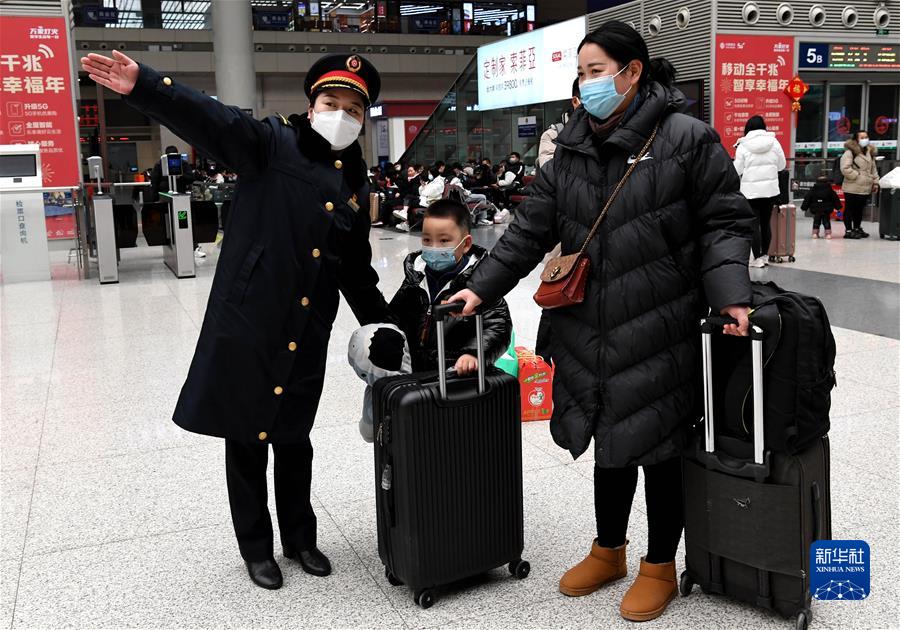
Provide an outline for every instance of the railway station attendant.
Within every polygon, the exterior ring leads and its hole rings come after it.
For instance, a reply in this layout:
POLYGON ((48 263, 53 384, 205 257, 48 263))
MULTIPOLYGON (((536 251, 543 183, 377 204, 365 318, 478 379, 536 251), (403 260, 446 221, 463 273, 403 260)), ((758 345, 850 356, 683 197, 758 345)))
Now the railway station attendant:
POLYGON ((307 574, 326 577, 332 569, 328 558, 317 548, 316 517, 310 501, 313 448, 309 439, 323 386, 330 333, 342 293, 361 324, 393 321, 381 292, 371 258, 367 170, 358 141, 367 107, 378 98, 380 75, 371 63, 357 54, 326 55, 312 65, 303 84, 310 105, 303 115, 276 115, 260 120, 133 60, 116 50, 111 57, 91 53, 80 61, 92 80, 124 96, 126 102, 239 176, 235 199, 194 357, 174 411, 174 422, 189 431, 224 439, 228 495, 238 547, 253 582, 262 588, 278 589, 284 580, 273 554, 273 528, 267 504, 266 468, 270 444, 274 452, 274 490, 283 556, 298 561, 307 574))

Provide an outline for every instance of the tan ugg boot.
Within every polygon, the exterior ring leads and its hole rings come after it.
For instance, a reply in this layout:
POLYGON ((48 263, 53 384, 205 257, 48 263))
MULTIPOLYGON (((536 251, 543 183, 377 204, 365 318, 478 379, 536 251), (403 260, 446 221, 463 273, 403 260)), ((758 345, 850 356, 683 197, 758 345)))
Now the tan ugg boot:
POLYGON ((623 599, 620 609, 621 616, 632 621, 647 621, 655 619, 664 613, 668 605, 677 594, 677 585, 675 563, 651 564, 642 557, 639 574, 623 599))
POLYGON ((574 567, 567 571, 560 580, 559 589, 561 593, 573 597, 588 595, 606 584, 627 576, 626 549, 628 542, 616 548, 608 548, 600 547, 595 540, 588 556, 574 567))

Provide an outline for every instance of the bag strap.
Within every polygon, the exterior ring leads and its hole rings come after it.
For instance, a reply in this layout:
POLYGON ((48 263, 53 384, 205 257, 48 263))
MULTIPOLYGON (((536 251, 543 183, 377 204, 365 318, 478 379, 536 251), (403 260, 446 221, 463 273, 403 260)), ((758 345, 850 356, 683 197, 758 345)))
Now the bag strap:
POLYGON ((596 234, 601 224, 613 202, 629 177, 648 151, 657 134, 660 124, 658 120, 650 136, 641 150, 626 172, 618 183, 608 199, 601 212, 584 242, 579 252, 579 256, 584 254, 590 241, 596 234))

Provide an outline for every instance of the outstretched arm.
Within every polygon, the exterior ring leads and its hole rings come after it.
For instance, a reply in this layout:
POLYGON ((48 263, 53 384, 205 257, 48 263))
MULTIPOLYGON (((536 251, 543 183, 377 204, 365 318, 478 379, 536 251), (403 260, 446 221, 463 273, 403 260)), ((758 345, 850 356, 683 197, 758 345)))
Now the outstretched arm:
POLYGON ((112 58, 93 53, 81 59, 82 67, 94 81, 124 96, 127 103, 170 129, 190 144, 241 175, 248 176, 265 168, 270 137, 272 132, 268 125, 254 119, 239 108, 226 105, 194 89, 162 76, 150 67, 139 64, 115 49, 112 58))

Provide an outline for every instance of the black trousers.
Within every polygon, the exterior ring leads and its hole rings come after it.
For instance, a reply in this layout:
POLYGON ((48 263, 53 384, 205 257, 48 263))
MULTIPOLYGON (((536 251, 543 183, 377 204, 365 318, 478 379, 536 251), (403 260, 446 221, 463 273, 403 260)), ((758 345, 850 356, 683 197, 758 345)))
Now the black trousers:
POLYGON ((758 220, 758 227, 753 236, 751 244, 752 251, 755 258, 767 255, 771 240, 771 216, 775 198, 758 198, 748 200, 758 220))
MULTIPOLYGON (((246 561, 260 561, 273 557, 273 533, 267 498, 267 463, 269 446, 265 444, 247 444, 226 439, 226 475, 232 519, 241 555, 246 561)), ((293 444, 274 444, 274 484, 277 515, 282 544, 301 550, 316 546, 316 517, 310 502, 313 448, 308 438, 304 442, 293 444)))
MULTIPOLYGON (((649 544, 646 558, 647 562, 658 564, 674 561, 684 526, 681 460, 677 457, 660 463, 643 467, 644 471, 649 544)), ((597 525, 597 542, 600 547, 615 548, 625 543, 628 523, 638 478, 638 467, 614 468, 594 467, 595 508, 597 525)))
POLYGON ((830 213, 826 213, 818 214, 818 213, 814 215, 813 230, 817 232, 822 225, 826 230, 831 231, 830 213))
POLYGON ((844 224, 847 231, 854 229, 861 229, 862 218, 864 209, 869 199, 869 195, 851 193, 845 192, 844 224))

